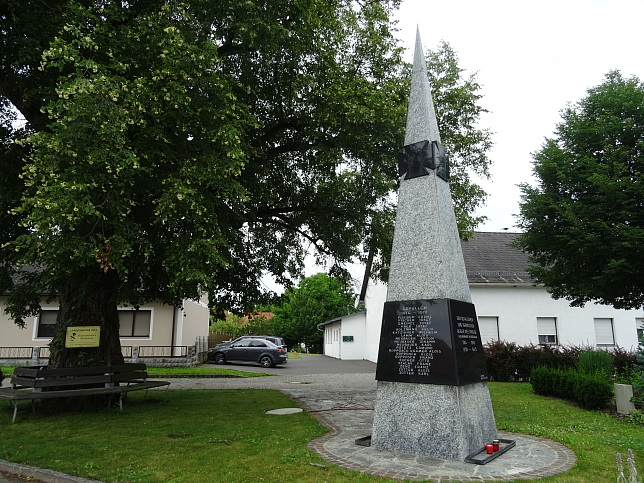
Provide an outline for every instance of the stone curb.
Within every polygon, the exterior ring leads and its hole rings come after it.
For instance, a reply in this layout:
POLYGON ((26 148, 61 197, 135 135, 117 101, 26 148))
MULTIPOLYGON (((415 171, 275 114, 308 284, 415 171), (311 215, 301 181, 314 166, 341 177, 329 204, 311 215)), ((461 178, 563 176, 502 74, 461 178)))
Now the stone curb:
POLYGON ((2 472, 27 478, 31 478, 39 482, 46 483, 103 483, 97 480, 91 480, 73 476, 51 470, 38 468, 36 467, 9 462, 4 460, 0 460, 0 470, 2 472))

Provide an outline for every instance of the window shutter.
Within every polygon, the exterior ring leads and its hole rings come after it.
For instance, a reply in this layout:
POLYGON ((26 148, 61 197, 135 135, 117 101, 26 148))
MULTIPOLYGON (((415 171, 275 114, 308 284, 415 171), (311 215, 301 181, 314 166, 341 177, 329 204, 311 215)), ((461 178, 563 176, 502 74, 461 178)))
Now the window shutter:
POLYGON ((483 344, 499 340, 498 317, 482 316, 478 317, 478 321, 481 338, 483 344))
POLYGON ((556 319, 553 317, 537 317, 537 329, 539 335, 556 335, 556 319))
POLYGON ((614 337, 613 332, 612 319, 608 318, 595 318, 594 320, 596 340, 596 345, 614 345, 614 337))

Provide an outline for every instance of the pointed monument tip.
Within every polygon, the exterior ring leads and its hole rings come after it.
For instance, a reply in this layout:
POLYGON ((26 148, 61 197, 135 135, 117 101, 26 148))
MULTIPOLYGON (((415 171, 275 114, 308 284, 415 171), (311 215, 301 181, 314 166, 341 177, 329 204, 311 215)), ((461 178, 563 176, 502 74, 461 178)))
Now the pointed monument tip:
POLYGON ((416 57, 416 55, 419 51, 423 53, 423 48, 421 39, 419 26, 417 25, 416 37, 415 44, 415 50, 414 54, 416 57))
POLYGON ((405 145, 412 144, 417 142, 426 140, 430 141, 440 141, 440 135, 438 129, 434 107, 427 73, 427 69, 424 50, 421 42, 419 28, 417 27, 416 43, 415 48, 411 79, 411 87, 405 139, 405 145))

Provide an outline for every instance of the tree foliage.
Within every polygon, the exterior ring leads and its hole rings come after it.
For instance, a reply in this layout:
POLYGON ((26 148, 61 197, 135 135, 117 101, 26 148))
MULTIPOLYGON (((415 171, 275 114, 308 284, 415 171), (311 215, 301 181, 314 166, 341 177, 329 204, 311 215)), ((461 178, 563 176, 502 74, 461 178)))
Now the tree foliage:
POLYGON ((450 186, 460 233, 463 239, 469 238, 478 224, 484 221, 484 217, 476 217, 472 214, 483 204, 486 194, 482 188, 472 180, 472 174, 485 178, 489 177, 489 167, 492 163, 487 154, 492 145, 492 134, 489 129, 480 127, 481 116, 488 111, 479 104, 482 96, 479 92, 481 88, 474 73, 465 77, 456 53, 448 43, 443 41, 439 45, 437 49, 428 51, 426 56, 428 73, 442 142, 447 148, 450 159, 450 186))
MULTIPOLYGON (((93 0, 54 0, 47 2, 4 1, 0 6, 0 108, 5 117, 13 105, 26 120, 25 130, 6 132, 2 163, 8 167, 3 183, 1 232, 3 288, 12 292, 7 311, 18 321, 38 312, 41 294, 59 295, 61 309, 52 354, 59 353, 66 325, 102 325, 102 345, 111 347, 106 357, 119 360, 117 304, 137 306, 153 299, 174 305, 207 292, 214 309, 244 312, 261 298, 259 279, 266 271, 287 285, 302 272, 305 255, 310 248, 339 272, 349 260, 366 257, 370 249, 386 251, 393 210, 390 196, 396 185, 395 154, 402 144, 408 82, 390 15, 400 1, 309 0, 252 2, 241 0, 138 0, 118 3, 93 0)), ((481 193, 464 188, 464 220, 481 193)), ((475 101, 479 99, 468 89, 453 102, 475 101)))
POLYGON ((318 329, 318 324, 353 312, 355 299, 350 280, 329 276, 323 272, 312 276, 304 278, 297 287, 292 287, 285 292, 280 303, 273 309, 274 313, 273 322, 280 335, 286 339, 289 347, 293 347, 302 343, 312 352, 321 352, 323 340, 323 332, 318 329))
POLYGON ((555 298, 566 298, 576 307, 592 300, 619 308, 638 308, 644 305, 644 272, 640 269, 644 264, 644 177, 644 86, 637 77, 625 78, 616 70, 607 74, 603 83, 588 90, 586 98, 562 111, 562 122, 557 126, 555 138, 547 139, 541 150, 534 155, 534 172, 538 182, 537 186, 522 185, 522 200, 519 226, 526 232, 518 238, 519 245, 531 255, 533 264, 528 271, 536 281, 545 285, 555 298))
MULTIPOLYGON (((481 117, 488 112, 480 103, 482 97, 476 73, 465 76, 465 70, 460 66, 458 56, 449 43, 442 41, 435 50, 426 51, 427 71, 442 142, 449 154, 450 170, 450 186, 460 237, 465 240, 471 237, 476 226, 485 220, 485 216, 474 216, 475 211, 483 204, 487 195, 480 185, 472 179, 472 175, 487 178, 492 161, 487 154, 492 146, 492 133, 489 129, 480 127, 481 117)), ((393 225, 395 217, 395 206, 386 206, 383 210, 375 214, 371 226, 371 236, 367 244, 378 248, 369 252, 371 256, 366 256, 362 259, 376 278, 387 280, 391 244, 393 240, 393 225)), ((407 73, 411 72, 412 67, 408 66, 407 73)))

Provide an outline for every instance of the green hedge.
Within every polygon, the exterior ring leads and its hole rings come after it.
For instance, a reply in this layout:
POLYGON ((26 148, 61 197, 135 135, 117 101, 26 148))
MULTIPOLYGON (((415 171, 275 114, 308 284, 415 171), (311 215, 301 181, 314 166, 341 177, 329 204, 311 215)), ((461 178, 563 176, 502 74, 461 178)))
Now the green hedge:
POLYGON ((601 409, 607 406, 613 397, 613 387, 601 374, 583 374, 571 369, 557 369, 541 366, 534 369, 531 374, 530 382, 536 394, 574 400, 584 408, 590 410, 601 409))
MULTIPOLYGON (((531 372, 537 367, 542 366, 561 369, 576 369, 580 352, 588 351, 588 348, 569 346, 533 345, 520 346, 512 342, 499 341, 485 344, 484 351, 486 356, 488 373, 490 380, 500 382, 529 382, 531 372)), ((613 376, 618 377, 629 374, 634 369, 636 354, 620 348, 616 348, 610 353, 613 358, 613 376)))

